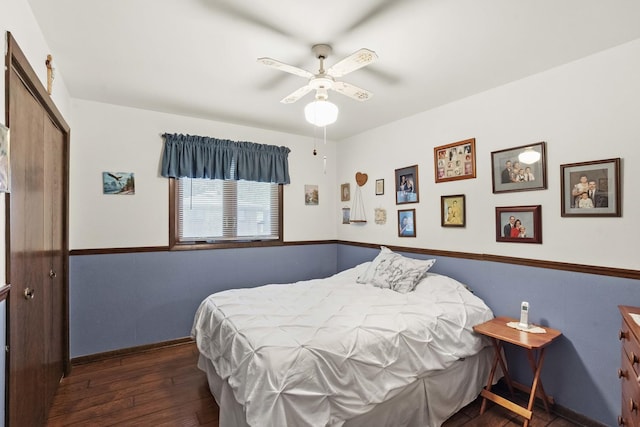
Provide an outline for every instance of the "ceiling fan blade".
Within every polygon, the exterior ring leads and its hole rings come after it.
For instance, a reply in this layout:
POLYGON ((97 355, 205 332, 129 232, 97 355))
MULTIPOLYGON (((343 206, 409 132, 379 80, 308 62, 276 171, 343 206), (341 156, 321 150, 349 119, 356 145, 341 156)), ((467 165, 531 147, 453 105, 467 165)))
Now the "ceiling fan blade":
POLYGON ((308 71, 302 69, 282 62, 271 58, 264 57, 262 58, 258 58, 258 62, 269 67, 273 68, 293 74, 305 78, 310 79, 315 76, 308 71))
POLYGON ((373 93, 350 84, 342 82, 334 82, 333 89, 338 92, 349 97, 359 101, 365 101, 373 97, 373 93))
POLYGON ((296 39, 297 36, 287 31, 281 26, 269 21, 259 14, 255 12, 251 6, 240 6, 236 0, 201 0, 200 2, 217 14, 225 13, 235 20, 239 20, 244 21, 256 27, 261 28, 292 39, 296 39))
POLYGON ((333 77, 340 77, 365 66, 375 61, 378 57, 374 51, 364 48, 362 48, 332 66, 327 72, 327 74, 333 77))
POLYGON ((279 102, 287 104, 296 102, 297 100, 301 98, 308 93, 313 89, 311 85, 307 85, 298 89, 286 97, 279 102))
POLYGON ((392 9, 400 7, 410 3, 415 0, 396 0, 392 1, 384 0, 378 0, 377 3, 372 6, 370 10, 366 11, 360 18, 343 30, 342 35, 352 32, 361 27, 369 24, 384 15, 389 13, 392 9))

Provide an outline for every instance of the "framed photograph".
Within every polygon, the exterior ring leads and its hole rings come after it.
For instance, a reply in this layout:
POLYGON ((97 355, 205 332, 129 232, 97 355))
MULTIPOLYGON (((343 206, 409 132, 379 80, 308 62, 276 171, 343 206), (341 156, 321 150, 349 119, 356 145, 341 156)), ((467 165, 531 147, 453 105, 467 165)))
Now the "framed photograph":
POLYGON ((305 205, 319 205, 319 194, 318 185, 306 185, 304 186, 305 196, 305 205))
POLYGON ((465 195, 452 195, 448 196, 441 196, 441 227, 465 227, 466 223, 466 214, 465 195))
POLYGON ((343 183, 345 184, 341 184, 341 201, 350 201, 350 184, 348 183, 343 183))
POLYGON ((501 242, 524 243, 542 243, 541 205, 532 205, 534 206, 495 207, 496 217, 496 241, 501 242))
POLYGON ((476 178, 476 167, 475 138, 473 138, 434 148, 434 159, 435 181, 437 183, 465 179, 476 178))
POLYGON ((383 195, 384 193, 384 179, 377 179, 375 182, 375 194, 378 195, 383 195))
POLYGON ((492 173, 493 193, 501 193, 547 189, 546 160, 546 146, 545 142, 539 142, 534 144, 521 146, 492 152, 491 157, 492 173))
POLYGON ((11 185, 10 178, 11 177, 10 170, 10 156, 9 152, 10 146, 10 133, 8 128, 2 124, 0 124, 0 192, 10 192, 11 185))
POLYGON ((131 195, 135 195, 135 182, 134 173, 128 172, 102 172, 103 190, 103 194, 131 195))
POLYGON ((406 210, 398 210, 398 233, 399 237, 416 237, 415 211, 415 209, 408 209, 406 210))
POLYGON ((613 159, 567 164, 561 165, 561 217, 621 217, 621 193, 620 158, 613 159))
POLYGON ((350 224, 350 208, 346 207, 344 208, 342 208, 342 224, 350 224))
POLYGON ((414 165, 408 167, 397 169, 395 171, 396 204, 415 203, 419 202, 418 179, 418 165, 414 165))

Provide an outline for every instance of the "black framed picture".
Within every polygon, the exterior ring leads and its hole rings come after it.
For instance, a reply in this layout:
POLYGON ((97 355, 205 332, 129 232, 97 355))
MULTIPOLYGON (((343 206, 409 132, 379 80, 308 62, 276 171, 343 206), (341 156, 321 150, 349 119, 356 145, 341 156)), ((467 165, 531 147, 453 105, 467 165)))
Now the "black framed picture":
POLYGON ((418 165, 414 165, 408 167, 397 169, 395 171, 396 204, 415 203, 419 202, 418 179, 418 165))
POLYGON ((603 160, 566 164, 561 165, 561 217, 621 217, 621 195, 620 158, 603 160))
POLYGON ((491 155, 492 173, 493 193, 501 193, 547 189, 546 158, 546 142, 539 142, 534 144, 521 146, 492 152, 491 155))

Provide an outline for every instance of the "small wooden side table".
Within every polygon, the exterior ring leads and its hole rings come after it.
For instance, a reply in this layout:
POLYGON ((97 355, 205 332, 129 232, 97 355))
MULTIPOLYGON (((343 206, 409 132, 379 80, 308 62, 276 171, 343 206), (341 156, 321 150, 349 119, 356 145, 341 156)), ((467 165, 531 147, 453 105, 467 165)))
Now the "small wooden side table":
POLYGON ((532 417, 534 404, 536 396, 543 401, 546 411, 550 413, 550 405, 554 404, 553 399, 545 393, 540 377, 545 355, 545 350, 548 345, 562 335, 560 331, 544 326, 546 333, 532 333, 523 331, 507 326, 508 322, 518 322, 517 319, 506 317, 497 317, 482 324, 473 327, 475 332, 491 338, 495 351, 495 355, 487 386, 480 392, 483 399, 480 413, 483 414, 486 408, 487 399, 525 418, 523 427, 527 427, 532 417), (503 346, 505 342, 527 349, 527 356, 534 376, 531 387, 512 381, 507 369, 503 353, 503 346), (499 364, 504 374, 504 378, 513 397, 515 387, 529 394, 528 407, 524 407, 492 392, 491 389, 498 364, 499 364))

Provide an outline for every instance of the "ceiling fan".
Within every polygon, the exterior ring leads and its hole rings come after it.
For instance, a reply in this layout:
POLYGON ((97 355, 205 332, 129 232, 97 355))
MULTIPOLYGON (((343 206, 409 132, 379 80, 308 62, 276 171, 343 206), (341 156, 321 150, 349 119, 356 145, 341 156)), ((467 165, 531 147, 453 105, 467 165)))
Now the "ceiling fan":
POLYGON ((318 73, 314 74, 305 70, 268 57, 258 58, 258 62, 270 67, 309 79, 308 84, 298 89, 284 98, 280 102, 287 104, 295 102, 313 90, 316 90, 316 100, 326 100, 328 96, 328 90, 332 90, 359 101, 366 101, 374 95, 366 90, 341 81, 336 81, 336 79, 372 63, 378 58, 374 51, 364 48, 360 49, 332 66, 328 70, 324 70, 324 60, 328 57, 332 50, 331 46, 324 44, 317 44, 312 47, 313 52, 320 62, 318 73))

